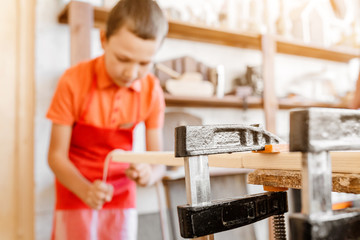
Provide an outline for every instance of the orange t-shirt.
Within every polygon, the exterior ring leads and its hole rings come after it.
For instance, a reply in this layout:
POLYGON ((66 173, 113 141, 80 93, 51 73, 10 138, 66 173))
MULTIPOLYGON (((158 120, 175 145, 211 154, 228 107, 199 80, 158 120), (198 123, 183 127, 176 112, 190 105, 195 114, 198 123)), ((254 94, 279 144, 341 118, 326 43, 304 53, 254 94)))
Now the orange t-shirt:
POLYGON ((158 80, 154 75, 150 74, 143 78, 135 81, 130 87, 120 87, 115 84, 108 75, 104 63, 104 55, 92 60, 81 63, 67 70, 60 79, 57 88, 46 116, 56 124, 71 125, 78 121, 85 108, 94 77, 95 75, 97 79, 97 85, 87 112, 84 119, 85 123, 104 128, 116 128, 122 125, 132 124, 136 122, 136 118, 139 110, 139 122, 144 122, 147 129, 161 128, 163 126, 165 105, 163 93, 158 80), (138 98, 136 93, 140 93, 140 98, 138 98))

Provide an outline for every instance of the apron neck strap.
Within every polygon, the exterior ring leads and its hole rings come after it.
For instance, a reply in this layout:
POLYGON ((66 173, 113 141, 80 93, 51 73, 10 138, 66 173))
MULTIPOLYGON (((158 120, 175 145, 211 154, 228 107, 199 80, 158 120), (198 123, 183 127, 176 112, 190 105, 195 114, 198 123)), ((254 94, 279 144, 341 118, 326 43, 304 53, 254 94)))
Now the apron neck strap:
MULTIPOLYGON (((79 121, 83 122, 87 114, 95 92, 96 91, 97 83, 97 75, 95 69, 95 61, 94 61, 92 69, 92 74, 93 80, 91 85, 89 94, 87 95, 83 109, 79 119, 79 121)), ((136 117, 134 125, 133 124, 132 128, 133 130, 140 121, 141 101, 141 96, 140 92, 136 92, 135 90, 135 94, 136 110, 136 117)))

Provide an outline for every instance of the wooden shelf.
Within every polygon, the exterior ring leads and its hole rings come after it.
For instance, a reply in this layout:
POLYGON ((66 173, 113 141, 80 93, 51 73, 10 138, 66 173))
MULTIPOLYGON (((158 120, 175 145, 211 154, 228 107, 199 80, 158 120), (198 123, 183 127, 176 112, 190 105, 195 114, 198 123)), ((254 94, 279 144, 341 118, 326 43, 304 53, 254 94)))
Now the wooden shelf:
MULTIPOLYGON (((258 34, 240 33, 233 31, 228 31, 186 23, 169 20, 169 30, 168 37, 173 38, 194 41, 210 43, 236 47, 260 50, 262 49, 261 45, 262 35, 258 34)), ((360 57, 360 49, 351 49, 342 47, 334 48, 327 48, 311 45, 307 45, 300 42, 291 40, 291 41, 278 38, 276 40, 278 53, 314 58, 333 61, 343 62, 347 62, 352 59, 360 57)), ((99 28, 105 28, 107 17, 109 13, 109 9, 102 7, 98 7, 94 6, 94 27, 99 28)), ((68 23, 68 13, 69 7, 67 5, 59 15, 58 19, 60 23, 68 23)))
POLYGON ((251 49, 261 50, 261 35, 257 34, 244 33, 240 33, 233 31, 229 31, 218 29, 202 26, 186 23, 170 20, 169 23, 169 31, 167 37, 172 38, 194 41, 210 43, 228 46, 251 49))
MULTIPOLYGON (((246 103, 240 98, 233 96, 226 96, 221 99, 214 97, 207 98, 191 97, 179 97, 168 95, 165 96, 167 106, 192 107, 219 107, 242 108, 264 108, 268 130, 275 130, 275 112, 278 108, 283 109, 287 109, 299 107, 320 107, 345 108, 345 105, 314 102, 296 102, 290 99, 276 99, 273 87, 273 71, 274 53, 280 53, 314 58, 342 62, 347 62, 351 59, 360 57, 360 49, 332 48, 327 48, 304 44, 300 42, 285 40, 280 38, 267 35, 240 33, 233 31, 229 31, 175 21, 169 21, 169 30, 168 37, 173 38, 194 41, 216 44, 235 47, 258 50, 262 52, 264 65, 264 83, 268 83, 264 90, 267 96, 265 104, 261 98, 251 98, 247 99, 246 103)), ((80 60, 89 58, 90 54, 90 31, 91 27, 101 28, 104 29, 106 25, 106 21, 109 13, 109 9, 102 7, 97 7, 83 2, 71 1, 62 11, 59 15, 58 22, 67 24, 72 19, 71 25, 72 45, 76 46, 72 52, 72 62, 76 63, 80 60), (69 4, 72 10, 70 15, 70 11, 69 4), (88 46, 84 47, 85 42, 88 46)))
MULTIPOLYGON (((237 108, 241 108, 245 107, 242 99, 235 96, 225 96, 224 98, 210 97, 190 97, 174 96, 169 94, 165 94, 165 98, 166 106, 190 107, 208 107, 212 108, 216 107, 217 108, 222 107, 237 108)), ((261 98, 250 98, 247 102, 247 108, 262 108, 263 106, 261 98)))
POLYGON ((290 99, 286 99, 280 98, 279 100, 278 98, 279 105, 279 109, 283 109, 302 108, 312 107, 331 108, 347 108, 347 105, 343 103, 333 103, 321 102, 309 101, 297 102, 290 99))
POLYGON ((327 48, 319 46, 311 45, 305 45, 305 44, 295 40, 286 40, 281 38, 277 38, 277 53, 280 53, 292 55, 307 57, 320 59, 341 62, 347 62, 352 59, 360 57, 360 49, 352 49, 345 47, 337 47, 327 48))
MULTIPOLYGON (((165 94, 165 98, 166 106, 171 107, 198 107, 221 108, 248 108, 252 109, 263 108, 263 102, 261 98, 257 97, 250 97, 247 101, 246 106, 244 106, 244 102, 241 98, 234 96, 225 96, 224 98, 210 97, 198 97, 178 96, 174 96, 169 94, 165 94)), ((339 104, 319 102, 310 101, 302 102, 297 102, 287 99, 278 99, 279 103, 279 109, 303 108, 308 107, 313 107, 336 108, 347 108, 345 104, 339 104)))

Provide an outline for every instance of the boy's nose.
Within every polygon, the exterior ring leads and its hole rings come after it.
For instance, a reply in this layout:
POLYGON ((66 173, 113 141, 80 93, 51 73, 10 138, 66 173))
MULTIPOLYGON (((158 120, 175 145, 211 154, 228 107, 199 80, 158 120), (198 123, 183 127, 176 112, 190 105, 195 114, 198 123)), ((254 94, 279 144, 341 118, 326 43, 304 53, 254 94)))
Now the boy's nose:
POLYGON ((124 77, 129 80, 132 80, 136 78, 138 73, 138 65, 136 64, 129 64, 126 68, 124 72, 124 77))

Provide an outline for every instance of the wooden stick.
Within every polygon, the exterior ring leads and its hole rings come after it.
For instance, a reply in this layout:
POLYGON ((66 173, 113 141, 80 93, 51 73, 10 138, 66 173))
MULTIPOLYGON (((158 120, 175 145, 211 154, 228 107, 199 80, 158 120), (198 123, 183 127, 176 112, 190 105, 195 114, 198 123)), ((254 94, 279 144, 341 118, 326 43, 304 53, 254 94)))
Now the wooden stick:
POLYGON ((172 77, 172 78, 176 79, 180 78, 181 74, 177 72, 169 67, 163 64, 159 63, 158 63, 154 65, 158 70, 162 71, 172 77))
MULTIPOLYGON (((258 169, 291 170, 301 170, 301 153, 295 152, 296 153, 285 152, 269 154, 264 153, 240 152, 241 153, 223 154, 209 155, 209 166, 215 167, 238 168, 258 169)), ((113 161, 134 163, 138 163, 161 164, 171 166, 183 166, 184 162, 183 158, 175 158, 173 152, 146 152, 142 153, 126 152, 115 152, 113 155, 113 161)), ((360 152, 331 152, 332 164, 332 171, 342 173, 360 173, 360 152)))

